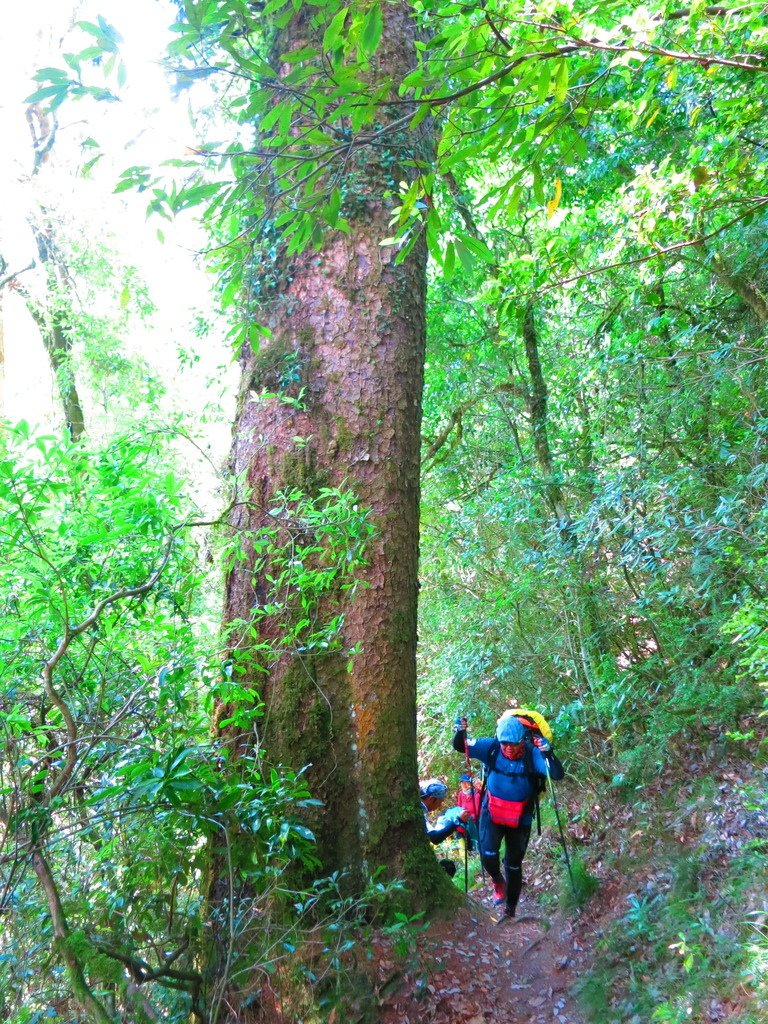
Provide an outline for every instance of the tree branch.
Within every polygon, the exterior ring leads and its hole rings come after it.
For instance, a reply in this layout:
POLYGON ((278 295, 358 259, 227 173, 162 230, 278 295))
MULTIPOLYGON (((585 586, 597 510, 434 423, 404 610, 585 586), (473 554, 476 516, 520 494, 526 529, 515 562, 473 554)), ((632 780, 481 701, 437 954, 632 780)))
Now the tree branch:
POLYGON ((746 218, 746 217, 768 205, 768 197, 765 197, 735 218, 709 233, 692 240, 678 243, 645 256, 612 263, 588 270, 568 278, 561 279, 548 286, 537 289, 538 293, 545 293, 568 284, 615 269, 642 264, 657 258, 677 252, 687 248, 698 246, 715 237, 746 218))
POLYGON ((33 259, 28 265, 0 279, 0 290, 13 281, 22 274, 35 268, 36 263, 33 259))

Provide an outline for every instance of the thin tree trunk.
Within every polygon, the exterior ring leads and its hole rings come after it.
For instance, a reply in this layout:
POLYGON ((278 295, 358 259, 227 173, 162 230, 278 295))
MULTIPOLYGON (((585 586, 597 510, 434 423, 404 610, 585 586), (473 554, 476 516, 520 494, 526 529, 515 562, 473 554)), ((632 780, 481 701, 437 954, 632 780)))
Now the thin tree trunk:
POLYGON ((524 314, 522 331, 530 383, 527 400, 536 461, 543 478, 546 498, 555 516, 565 555, 571 560, 575 570, 575 585, 567 584, 568 589, 573 590, 574 616, 578 634, 579 662, 594 702, 596 719, 601 728, 595 688, 594 667, 605 649, 606 628, 594 593, 589 564, 582 550, 578 549, 571 534, 573 523, 557 474, 550 447, 547 409, 548 393, 539 355, 539 342, 534 316, 533 304, 529 302, 524 314))
POLYGON ((23 291, 28 311, 38 327, 49 361, 63 410, 65 422, 71 440, 76 441, 83 435, 85 427, 83 410, 75 380, 72 363, 72 346, 65 315, 61 310, 48 314, 37 306, 29 294, 23 291))
POLYGON ((531 423, 535 455, 539 468, 543 475, 546 495, 560 526, 561 533, 564 537, 570 522, 570 517, 564 501, 562 490, 557 480, 549 443, 547 419, 547 407, 548 393, 541 366, 538 348, 538 337, 535 325, 533 305, 529 304, 526 308, 523 321, 523 337, 530 380, 530 387, 527 401, 531 423))
MULTIPOLYGON (((72 362, 72 338, 66 310, 62 305, 62 296, 70 291, 66 271, 56 250, 55 235, 52 223, 48 219, 47 211, 42 210, 45 221, 43 227, 29 219, 40 263, 46 277, 48 294, 47 309, 43 308, 33 299, 28 291, 16 285, 26 302, 28 310, 39 330, 49 361, 63 410, 66 426, 72 440, 77 442, 84 432, 84 415, 76 384, 72 362)), ((43 112, 36 104, 27 109, 27 119, 33 144, 33 178, 37 175, 46 161, 55 142, 57 125, 53 114, 43 112)))
POLYGON ((64 963, 74 999, 88 1020, 96 1024, 116 1024, 115 1018, 111 1016, 93 993, 87 981, 83 964, 71 940, 72 934, 65 915, 57 885, 44 854, 36 847, 32 854, 32 865, 47 901, 52 924, 55 948, 64 963))

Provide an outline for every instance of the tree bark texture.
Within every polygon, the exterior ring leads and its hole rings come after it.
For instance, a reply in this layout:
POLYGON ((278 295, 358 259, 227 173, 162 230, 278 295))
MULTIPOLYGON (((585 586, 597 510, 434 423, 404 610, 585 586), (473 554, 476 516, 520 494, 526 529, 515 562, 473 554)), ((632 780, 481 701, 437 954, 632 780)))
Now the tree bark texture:
MULTIPOLYGON (((429 132, 422 124, 418 139, 403 132, 367 154, 367 163, 348 175, 343 213, 351 225, 350 234, 334 234, 320 251, 306 251, 281 270, 281 281, 261 315, 272 336, 255 351, 248 348, 242 353, 242 389, 234 428, 233 471, 247 481, 251 502, 235 510, 234 530, 255 531, 264 525, 276 491, 297 486, 310 495, 327 486, 351 489, 370 512, 376 533, 369 549, 365 583, 345 608, 340 594, 336 610, 344 610, 344 648, 361 647, 348 669, 346 655, 286 656, 264 676, 254 672, 251 681, 267 705, 260 738, 270 760, 298 767, 310 763, 309 778, 313 794, 325 803, 313 825, 324 870, 350 869, 356 886, 380 863, 427 889, 439 884, 435 859, 426 846, 417 798, 416 735, 416 628, 420 436, 425 334, 425 247, 420 242, 402 265, 395 266, 393 249, 378 244, 391 230, 389 223, 404 160, 431 156, 429 132)), ((384 27, 373 75, 398 82, 414 64, 415 27, 408 2, 382 4, 384 27)), ((263 595, 263 580, 246 564, 235 566, 226 582, 225 621, 246 620, 263 595)), ((294 23, 291 40, 302 29, 294 23)), ((399 105, 391 118, 403 115, 399 105)))

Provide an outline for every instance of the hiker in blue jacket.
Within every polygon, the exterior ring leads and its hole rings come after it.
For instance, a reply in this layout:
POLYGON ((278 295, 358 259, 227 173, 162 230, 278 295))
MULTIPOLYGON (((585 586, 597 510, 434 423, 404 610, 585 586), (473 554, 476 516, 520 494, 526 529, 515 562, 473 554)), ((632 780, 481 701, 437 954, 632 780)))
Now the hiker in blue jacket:
POLYGON ((459 809, 463 812, 446 821, 439 828, 432 828, 426 815, 440 809, 447 796, 448 790, 444 783, 436 779, 432 779, 420 784, 420 799, 424 812, 427 837, 432 844, 436 845, 454 833, 469 818, 469 813, 459 809))
MULTIPOLYGON (((458 830, 469 816, 468 812, 460 808, 456 808, 459 814, 442 823, 439 828, 431 828, 427 815, 440 809, 447 795, 447 786, 439 780, 431 779, 421 783, 419 795, 424 812, 425 826, 427 837, 432 845, 437 845, 458 830)), ((448 858, 442 858, 440 864, 452 878, 456 872, 456 864, 448 858)))
POLYGON ((504 905, 504 916, 514 918, 522 886, 522 863, 528 846, 537 796, 548 771, 552 780, 561 780, 565 773, 562 765, 552 751, 551 743, 542 736, 526 742, 524 726, 512 712, 505 712, 497 721, 496 737, 467 739, 467 719, 463 718, 457 722, 458 727, 453 739, 454 749, 484 763, 487 779, 480 812, 479 829, 479 850, 483 866, 492 879, 495 905, 504 905), (502 839, 505 845, 504 864, 506 878, 501 874, 500 853, 502 839))

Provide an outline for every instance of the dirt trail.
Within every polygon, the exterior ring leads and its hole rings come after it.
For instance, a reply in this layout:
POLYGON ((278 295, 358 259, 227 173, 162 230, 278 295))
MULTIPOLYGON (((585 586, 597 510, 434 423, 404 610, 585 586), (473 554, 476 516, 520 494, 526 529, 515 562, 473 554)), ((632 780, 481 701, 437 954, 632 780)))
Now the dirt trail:
POLYGON ((522 897, 516 920, 497 923, 498 914, 488 900, 471 894, 466 907, 454 919, 434 922, 419 942, 417 966, 396 980, 395 989, 382 1005, 382 1021, 388 1024, 484 1024, 501 1020, 508 1024, 551 1021, 555 1024, 585 1024, 571 989, 589 955, 580 938, 580 920, 544 912, 530 895, 522 897))

